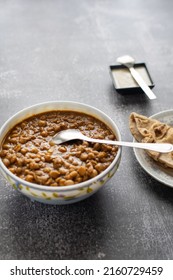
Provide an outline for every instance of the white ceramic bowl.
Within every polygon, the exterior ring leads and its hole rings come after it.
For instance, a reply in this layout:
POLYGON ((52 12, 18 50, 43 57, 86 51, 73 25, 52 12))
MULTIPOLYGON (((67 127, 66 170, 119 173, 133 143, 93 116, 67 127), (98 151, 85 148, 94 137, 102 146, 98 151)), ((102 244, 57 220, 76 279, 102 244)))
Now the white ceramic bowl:
MULTIPOLYGON (((51 204, 67 204, 76 202, 84 199, 88 197, 94 193, 99 189, 113 176, 117 169, 119 165, 121 157, 121 148, 119 147, 117 154, 115 158, 108 168, 101 173, 95 177, 84 182, 70 186, 52 187, 40 185, 28 182, 23 180, 16 176, 6 168, 1 159, 0 160, 0 171, 7 181, 11 184, 13 188, 17 190, 31 199, 44 203, 51 204)), ((0 147, 4 137, 8 131, 18 123, 27 118, 33 115, 53 110, 66 110, 82 112, 93 116, 105 123, 115 134, 118 140, 122 140, 121 139, 120 133, 118 128, 111 118, 101 111, 91 106, 84 104, 76 102, 68 101, 49 101, 51 102, 40 103, 27 108, 20 111, 13 116, 8 120, 5 123, 0 130, 0 147)))

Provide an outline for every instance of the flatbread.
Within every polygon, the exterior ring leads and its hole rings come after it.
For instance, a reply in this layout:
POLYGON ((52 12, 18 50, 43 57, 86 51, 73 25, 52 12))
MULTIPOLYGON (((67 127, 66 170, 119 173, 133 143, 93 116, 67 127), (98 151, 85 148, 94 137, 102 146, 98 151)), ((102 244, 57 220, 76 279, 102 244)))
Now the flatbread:
MULTIPOLYGON (((173 127, 154 119, 151 119, 147 117, 133 112, 130 116, 129 120, 129 124, 130 130, 133 136, 138 142, 153 143, 169 143, 173 144, 173 127)), ((173 152, 166 153, 161 153, 148 150, 147 151, 148 155, 154 159, 154 160, 159 162, 166 167, 168 167, 173 168, 173 152)))

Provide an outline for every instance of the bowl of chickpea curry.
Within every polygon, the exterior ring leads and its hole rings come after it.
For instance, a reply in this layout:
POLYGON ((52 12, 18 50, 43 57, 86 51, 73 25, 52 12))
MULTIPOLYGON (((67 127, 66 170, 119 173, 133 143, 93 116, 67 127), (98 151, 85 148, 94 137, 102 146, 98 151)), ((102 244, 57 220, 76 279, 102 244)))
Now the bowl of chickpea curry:
POLYGON ((87 198, 101 188, 114 174, 118 168, 121 157, 121 147, 89 142, 81 140, 74 140, 59 145, 55 144, 51 141, 54 135, 63 130, 68 129, 79 129, 83 134, 92 138, 115 140, 120 140, 121 138, 119 130, 114 121, 101 111, 91 106, 77 102, 65 101, 52 101, 48 102, 37 104, 22 110, 10 118, 2 127, 0 131, 0 171, 7 181, 16 189, 20 192, 33 200, 45 203, 54 204, 64 204, 73 203, 87 198))

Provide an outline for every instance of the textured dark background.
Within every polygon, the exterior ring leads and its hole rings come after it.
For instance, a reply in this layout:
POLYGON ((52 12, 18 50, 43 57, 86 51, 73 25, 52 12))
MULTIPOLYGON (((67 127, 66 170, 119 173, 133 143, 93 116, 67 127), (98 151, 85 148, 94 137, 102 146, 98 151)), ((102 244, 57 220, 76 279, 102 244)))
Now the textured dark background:
MULTIPOLYGON (((133 111, 149 116, 163 110, 172 109, 173 99, 173 35, 173 0, 83 0, 79 1, 75 0, 14 0, 0 0, 0 126, 12 115, 23 108, 40 102, 52 100, 70 100, 83 102, 96 107, 102 110, 115 120, 120 129, 123 140, 132 140, 128 127, 128 115, 133 111), (137 62, 145 62, 155 83, 154 91, 158 98, 151 102, 142 94, 119 95, 113 88, 108 69, 109 65, 116 63, 116 57, 126 54, 130 54, 135 57, 137 62)), ((101 190, 87 200, 72 205, 62 206, 52 206, 32 202, 14 190, 0 177, 0 259, 173 259, 173 190, 151 178, 139 165, 135 157, 132 149, 123 148, 122 161, 116 174, 101 190)))

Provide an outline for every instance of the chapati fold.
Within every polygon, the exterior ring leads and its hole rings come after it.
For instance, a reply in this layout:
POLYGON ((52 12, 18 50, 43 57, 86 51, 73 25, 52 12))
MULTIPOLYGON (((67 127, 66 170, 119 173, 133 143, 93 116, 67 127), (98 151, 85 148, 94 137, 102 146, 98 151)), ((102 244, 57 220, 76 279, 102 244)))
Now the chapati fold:
MULTIPOLYGON (((169 125, 147 117, 134 112, 130 114, 129 123, 130 130, 133 136, 138 142, 153 143, 169 143, 173 144, 173 127, 169 126, 169 125)), ((173 152, 167 153, 166 154, 147 150, 148 155, 165 166, 168 167, 173 168, 173 152)))

